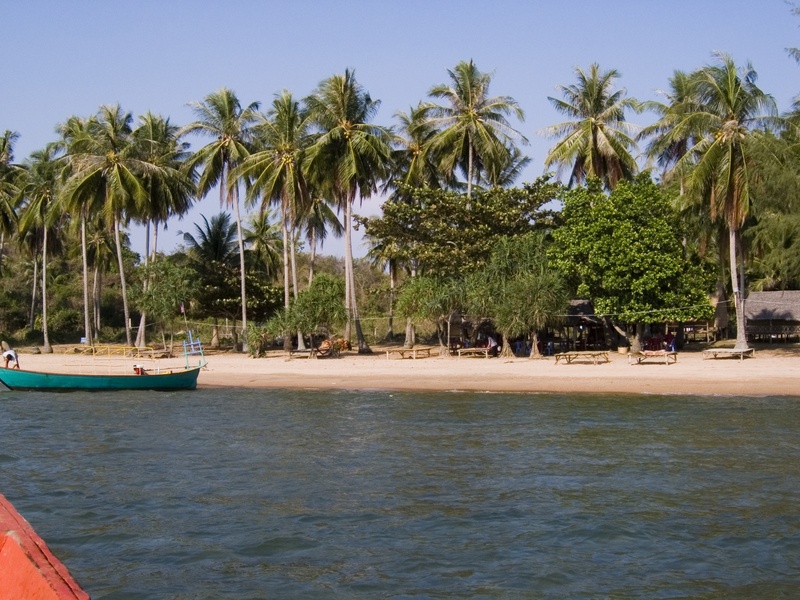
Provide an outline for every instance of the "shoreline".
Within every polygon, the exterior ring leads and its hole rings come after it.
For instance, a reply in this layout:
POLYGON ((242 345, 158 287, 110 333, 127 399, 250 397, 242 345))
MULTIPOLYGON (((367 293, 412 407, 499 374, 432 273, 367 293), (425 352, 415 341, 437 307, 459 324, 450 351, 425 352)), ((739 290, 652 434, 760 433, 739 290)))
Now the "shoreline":
MULTIPOLYGON (((555 364, 553 357, 539 359, 466 357, 386 358, 385 346, 374 346, 371 356, 348 352, 337 358, 288 358, 282 351, 273 351, 265 358, 254 358, 241 354, 211 351, 205 356, 209 365, 200 372, 197 389, 232 388, 340 390, 437 391, 591 394, 600 393, 723 396, 800 396, 800 346, 758 347, 754 357, 741 360, 734 358, 704 359, 700 351, 679 352, 677 363, 668 365, 652 362, 630 365, 625 355, 609 351, 610 362, 595 365, 590 363, 555 364)), ((73 366, 80 357, 67 352, 48 354, 27 354, 20 350, 21 366, 25 369, 56 372, 73 366)), ((183 365, 181 357, 169 359, 157 359, 154 364, 165 366, 183 365)), ((125 359, 132 363, 142 360, 125 359)))

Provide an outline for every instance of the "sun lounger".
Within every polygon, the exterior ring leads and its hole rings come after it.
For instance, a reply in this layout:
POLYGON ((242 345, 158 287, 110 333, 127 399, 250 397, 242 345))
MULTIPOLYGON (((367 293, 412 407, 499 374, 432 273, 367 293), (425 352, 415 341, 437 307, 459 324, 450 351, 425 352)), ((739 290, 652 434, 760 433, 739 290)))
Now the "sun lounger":
POLYGON ((409 356, 413 359, 430 357, 433 347, 414 347, 410 348, 395 348, 386 350, 386 354, 387 360, 390 359, 391 355, 399 355, 401 359, 405 358, 409 356))
POLYGON ((608 351, 572 351, 570 352, 563 352, 555 355, 555 364, 558 364, 559 361, 563 361, 568 364, 578 361, 579 362, 590 362, 596 365, 600 362, 610 362, 608 351))
POLYGON ((650 361, 653 362, 660 362, 666 364, 677 363, 677 352, 668 350, 653 350, 649 351, 631 352, 628 355, 628 364, 639 364, 650 361))
POLYGON ((755 348, 740 349, 718 348, 709 349, 703 350, 703 356, 704 360, 710 358, 738 358, 742 360, 746 357, 755 357, 755 348))
POLYGON ((463 356, 478 356, 482 354, 485 358, 489 358, 490 353, 492 349, 488 347, 469 347, 465 348, 459 348, 457 351, 459 359, 463 356))

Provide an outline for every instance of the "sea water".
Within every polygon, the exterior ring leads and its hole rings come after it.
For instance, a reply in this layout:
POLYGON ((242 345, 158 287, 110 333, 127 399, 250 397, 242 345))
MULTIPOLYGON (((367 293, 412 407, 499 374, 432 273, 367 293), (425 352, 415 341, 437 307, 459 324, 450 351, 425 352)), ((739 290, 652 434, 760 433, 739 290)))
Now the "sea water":
POLYGON ((731 397, 429 393, 201 389, 194 392, 88 394, 0 393, 0 487, 94 599, 419 598, 795 598, 800 588, 800 400, 788 397, 731 397))

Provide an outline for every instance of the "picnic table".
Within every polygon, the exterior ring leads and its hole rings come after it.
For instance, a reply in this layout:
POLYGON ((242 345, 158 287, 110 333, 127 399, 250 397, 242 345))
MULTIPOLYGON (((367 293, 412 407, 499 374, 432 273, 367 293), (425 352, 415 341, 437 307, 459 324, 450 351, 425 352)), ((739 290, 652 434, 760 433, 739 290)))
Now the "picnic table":
POLYGON ((740 349, 720 348, 704 349, 703 352, 703 359, 714 358, 734 358, 738 357, 741 361, 746 357, 754 357, 755 353, 755 348, 740 349))
POLYGON ((597 365, 599 361, 606 362, 610 362, 608 351, 569 351, 556 354, 555 357, 555 365, 560 361, 564 361, 568 364, 578 361, 592 362, 593 364, 597 365))
POLYGON ((386 350, 386 355, 387 361, 394 354, 399 354, 400 358, 403 359, 410 355, 412 359, 423 358, 430 357, 433 347, 414 347, 410 348, 395 348, 386 350))
POLYGON ((669 350, 644 350, 646 351, 632 352, 628 354, 628 364, 639 364, 651 360, 657 362, 662 362, 666 365, 677 362, 677 352, 669 350))
POLYGON ((485 358, 489 358, 489 355, 492 349, 488 347, 465 347, 457 349, 458 357, 460 358, 463 356, 477 356, 483 354, 485 358))

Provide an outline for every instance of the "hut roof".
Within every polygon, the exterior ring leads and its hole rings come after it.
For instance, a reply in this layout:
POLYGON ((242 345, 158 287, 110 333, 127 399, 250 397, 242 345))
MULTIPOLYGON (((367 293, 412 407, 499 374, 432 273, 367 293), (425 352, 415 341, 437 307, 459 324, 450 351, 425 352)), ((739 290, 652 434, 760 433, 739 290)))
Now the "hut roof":
POLYGON ((601 319, 595 315, 594 307, 592 301, 587 299, 570 299, 567 313, 568 317, 567 320, 568 324, 573 326, 581 322, 602 323, 601 319))
POLYGON ((767 292, 752 292, 748 295, 745 305, 745 315, 748 320, 800 321, 800 291, 771 291, 767 292))

